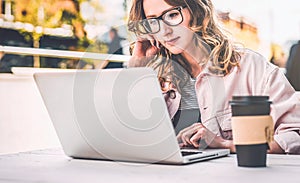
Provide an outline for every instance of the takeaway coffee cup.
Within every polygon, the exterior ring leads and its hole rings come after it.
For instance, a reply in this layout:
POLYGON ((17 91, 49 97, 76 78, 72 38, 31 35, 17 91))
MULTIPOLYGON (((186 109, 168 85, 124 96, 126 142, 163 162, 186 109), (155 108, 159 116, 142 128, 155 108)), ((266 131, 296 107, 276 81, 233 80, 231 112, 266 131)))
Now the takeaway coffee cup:
POLYGON ((268 142, 272 141, 273 135, 273 124, 272 119, 270 115, 270 104, 273 102, 269 101, 269 96, 234 96, 230 102, 231 107, 232 111, 232 124, 233 142, 236 148, 236 152, 237 156, 238 166, 247 167, 266 167, 266 157, 268 146, 268 142))

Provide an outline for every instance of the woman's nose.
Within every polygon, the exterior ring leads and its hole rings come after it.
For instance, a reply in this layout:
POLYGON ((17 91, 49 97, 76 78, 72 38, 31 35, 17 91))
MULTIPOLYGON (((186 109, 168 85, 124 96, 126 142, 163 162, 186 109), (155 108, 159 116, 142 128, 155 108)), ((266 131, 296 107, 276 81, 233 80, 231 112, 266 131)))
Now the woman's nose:
POLYGON ((166 36, 167 35, 172 33, 173 31, 172 27, 171 27, 162 21, 161 22, 161 31, 162 35, 166 36))

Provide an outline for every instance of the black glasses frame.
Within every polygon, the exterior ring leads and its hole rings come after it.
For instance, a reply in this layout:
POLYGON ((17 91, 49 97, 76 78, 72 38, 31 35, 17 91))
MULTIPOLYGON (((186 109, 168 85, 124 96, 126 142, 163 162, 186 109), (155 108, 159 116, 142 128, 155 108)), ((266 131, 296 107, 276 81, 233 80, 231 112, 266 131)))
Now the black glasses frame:
POLYGON ((132 24, 129 24, 129 30, 134 32, 138 34, 155 34, 159 32, 161 28, 160 29, 160 25, 159 20, 161 20, 166 24, 169 26, 176 26, 182 23, 183 21, 183 16, 181 10, 187 7, 186 5, 184 6, 180 6, 170 9, 166 11, 158 17, 154 18, 145 19, 137 22, 136 23, 134 27, 133 26, 132 24), (179 11, 181 17, 181 21, 179 23, 175 24, 171 24, 163 19, 164 15, 173 10, 175 10, 179 11), (150 27, 148 21, 151 20, 157 21, 158 25, 158 30, 154 32, 153 33, 150 27), (142 26, 145 31, 143 31, 137 27, 142 26))

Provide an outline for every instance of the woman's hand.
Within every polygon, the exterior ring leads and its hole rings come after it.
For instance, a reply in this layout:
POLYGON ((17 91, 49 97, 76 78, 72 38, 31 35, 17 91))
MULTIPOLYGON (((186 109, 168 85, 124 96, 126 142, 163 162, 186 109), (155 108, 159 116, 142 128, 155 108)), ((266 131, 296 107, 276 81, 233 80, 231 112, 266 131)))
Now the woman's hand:
POLYGON ((159 43, 151 36, 149 35, 144 38, 138 38, 133 49, 132 56, 137 57, 147 57, 152 56, 157 54, 159 50, 159 43))
POLYGON ((230 152, 235 152, 235 148, 232 141, 230 140, 226 140, 219 136, 218 136, 209 130, 201 123, 194 123, 194 124, 180 131, 178 135, 177 136, 178 142, 179 140, 181 146, 189 146, 191 145, 197 148, 206 148, 207 146, 211 148, 228 148, 232 151, 230 152))
POLYGON ((142 37, 138 37, 138 39, 135 43, 133 47, 132 54, 132 58, 129 60, 128 67, 142 67, 146 66, 149 61, 158 53, 160 49, 160 45, 158 41, 157 41, 150 35, 142 35, 142 37))

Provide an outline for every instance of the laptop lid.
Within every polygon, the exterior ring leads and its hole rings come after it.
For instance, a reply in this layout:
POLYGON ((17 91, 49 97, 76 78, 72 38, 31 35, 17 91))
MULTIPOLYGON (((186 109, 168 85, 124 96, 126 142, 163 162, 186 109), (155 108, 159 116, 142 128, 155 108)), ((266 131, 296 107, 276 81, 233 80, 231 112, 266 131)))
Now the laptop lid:
MULTIPOLYGON (((158 82, 156 73, 150 68, 132 68, 126 69, 86 70, 81 70, 70 72, 40 73, 35 73, 34 77, 50 116, 65 153, 69 156, 76 158, 101 159, 105 159, 119 161, 128 161, 152 163, 161 163, 182 164, 201 160, 198 153, 193 153, 193 158, 186 158, 182 156, 160 87, 158 82)), ((201 153, 202 159, 212 158, 227 155, 229 150, 223 151, 214 151, 207 154, 201 153)))

